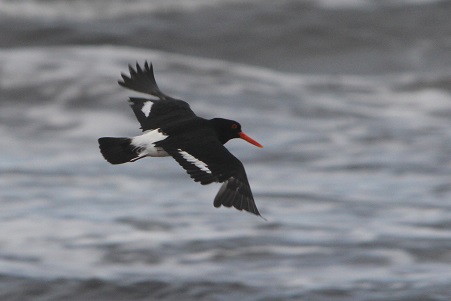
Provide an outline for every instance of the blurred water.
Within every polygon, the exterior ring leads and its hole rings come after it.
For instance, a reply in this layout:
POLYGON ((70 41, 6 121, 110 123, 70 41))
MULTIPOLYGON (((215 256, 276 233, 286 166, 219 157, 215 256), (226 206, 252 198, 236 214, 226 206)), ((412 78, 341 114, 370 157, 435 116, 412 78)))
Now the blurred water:
POLYGON ((175 1, 0 1, 0 127, 2 155, 0 159, 0 300, 416 300, 449 300, 451 296, 451 183, 451 133, 450 5, 445 1, 249 1, 187 1, 182 5, 175 1), (226 145, 245 165, 258 207, 268 222, 229 208, 215 209, 211 204, 220 184, 203 187, 193 182, 171 157, 150 159, 115 167, 105 162, 98 151, 97 138, 103 136, 133 136, 139 134, 139 126, 125 99, 133 94, 116 85, 121 72, 126 72, 127 64, 147 60, 154 62, 157 81, 164 93, 187 100, 198 115, 208 118, 221 117, 239 120, 246 132, 266 146, 261 150, 235 140, 226 145))

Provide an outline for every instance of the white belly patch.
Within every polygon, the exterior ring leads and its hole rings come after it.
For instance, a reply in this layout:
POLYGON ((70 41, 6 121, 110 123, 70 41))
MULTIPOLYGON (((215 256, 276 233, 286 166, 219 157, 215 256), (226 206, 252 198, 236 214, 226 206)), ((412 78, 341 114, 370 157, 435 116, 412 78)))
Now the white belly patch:
POLYGON ((169 154, 160 147, 155 147, 155 143, 163 140, 169 137, 160 132, 158 128, 154 130, 146 131, 145 133, 139 136, 133 137, 131 143, 138 151, 138 155, 141 157, 147 156, 154 157, 160 157, 169 156, 169 154))

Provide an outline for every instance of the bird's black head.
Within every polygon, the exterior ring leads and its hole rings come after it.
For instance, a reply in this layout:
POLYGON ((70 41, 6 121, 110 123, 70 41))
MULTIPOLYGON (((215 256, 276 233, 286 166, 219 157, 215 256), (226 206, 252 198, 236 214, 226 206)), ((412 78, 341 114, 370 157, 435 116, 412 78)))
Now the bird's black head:
POLYGON ((220 118, 215 118, 210 120, 218 135, 219 140, 224 144, 230 140, 234 138, 240 138, 258 147, 262 148, 263 146, 259 143, 245 134, 241 129, 241 125, 237 122, 233 120, 224 119, 220 118))

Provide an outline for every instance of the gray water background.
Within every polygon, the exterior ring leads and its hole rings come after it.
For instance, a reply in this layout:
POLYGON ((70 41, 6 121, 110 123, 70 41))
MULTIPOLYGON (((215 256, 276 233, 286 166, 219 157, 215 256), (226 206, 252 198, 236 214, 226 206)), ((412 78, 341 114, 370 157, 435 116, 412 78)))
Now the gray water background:
POLYGON ((368 0, 264 1, 179 1, 33 0, 16 1, 0 0, 0 300, 369 300, 451 300, 451 3, 447 1, 372 1, 368 0), (172 158, 155 158, 115 167, 105 162, 98 151, 97 138, 103 136, 135 136, 141 131, 126 101, 133 93, 120 88, 116 82, 129 64, 146 60, 154 62, 157 81, 164 93, 187 100, 198 115, 208 118, 221 117, 239 120, 246 132, 265 146, 262 150, 241 141, 231 141, 226 146, 244 163, 259 208, 267 222, 246 213, 211 205, 219 185, 200 186, 192 181, 172 158))

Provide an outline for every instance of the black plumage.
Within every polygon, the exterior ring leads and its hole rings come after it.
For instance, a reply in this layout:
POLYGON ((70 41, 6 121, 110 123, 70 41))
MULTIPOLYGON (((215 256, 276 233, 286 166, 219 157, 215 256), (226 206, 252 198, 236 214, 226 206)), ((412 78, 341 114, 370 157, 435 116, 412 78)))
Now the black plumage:
POLYGON ((112 164, 117 164, 135 161, 146 156, 153 156, 170 155, 183 167, 193 180, 202 184, 208 184, 214 182, 222 182, 223 184, 214 200, 214 206, 234 207, 239 210, 244 210, 260 216, 254 200, 243 164, 222 145, 234 138, 241 138, 261 148, 260 144, 242 132, 240 124, 235 121, 221 118, 205 119, 197 116, 191 109, 187 102, 173 98, 161 92, 155 80, 152 65, 145 62, 143 69, 137 64, 135 69, 129 65, 130 76, 122 74, 122 80, 118 83, 124 87, 139 92, 156 96, 157 99, 131 97, 129 102, 140 124, 144 134, 134 138, 115 138, 105 137, 99 139, 100 149, 105 158, 112 164))

